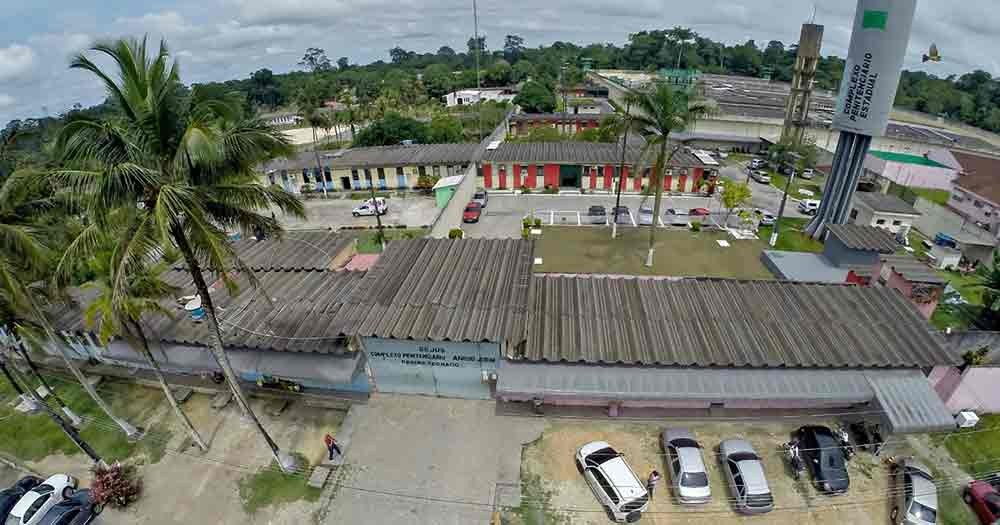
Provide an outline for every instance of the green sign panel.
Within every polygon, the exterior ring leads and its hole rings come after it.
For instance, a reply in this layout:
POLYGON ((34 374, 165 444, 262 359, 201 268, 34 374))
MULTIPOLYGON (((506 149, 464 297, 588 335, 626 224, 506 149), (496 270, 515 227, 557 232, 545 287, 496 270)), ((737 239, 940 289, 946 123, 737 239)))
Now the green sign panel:
POLYGON ((869 10, 864 12, 862 27, 865 29, 875 29, 884 30, 886 29, 889 13, 886 11, 869 10))

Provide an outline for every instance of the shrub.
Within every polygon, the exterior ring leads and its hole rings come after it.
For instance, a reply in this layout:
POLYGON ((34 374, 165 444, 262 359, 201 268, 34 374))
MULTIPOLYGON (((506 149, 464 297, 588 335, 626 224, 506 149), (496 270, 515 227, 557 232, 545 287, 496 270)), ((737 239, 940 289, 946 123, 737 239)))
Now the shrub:
POLYGON ((530 194, 532 189, 525 185, 524 184, 521 188, 522 195, 523 194, 530 194))
POLYGON ((530 236, 530 229, 526 227, 524 229, 523 227, 521 234, 523 239, 528 239, 530 236))
POLYGON ((548 194, 557 194, 560 192, 559 191, 558 187, 552 186, 550 185, 546 185, 543 191, 543 193, 548 194))
POLYGON ((540 218, 534 218, 533 223, 532 223, 535 228, 540 228, 542 225, 542 219, 540 218))
POLYGON ((987 346, 983 346, 977 349, 967 351, 961 355, 966 366, 980 366, 985 364, 987 355, 989 354, 990 348, 987 346))
POLYGON ((526 217, 522 219, 522 228, 526 229, 531 227, 534 223, 534 218, 532 217, 526 217))
POLYGON ((464 235, 463 231, 459 228, 454 228, 449 231, 448 236, 449 239, 462 239, 464 235))
POLYGON ((124 465, 119 462, 106 467, 102 465, 95 466, 93 470, 94 477, 91 487, 92 496, 97 503, 118 508, 124 508, 138 500, 142 490, 142 483, 138 478, 135 466, 128 464, 124 465))
POLYGON ((306 183, 301 185, 300 189, 300 193, 303 194, 310 194, 316 191, 314 187, 311 183, 306 183))
POLYGON ((702 228, 702 223, 700 222, 692 222, 690 226, 692 232, 700 232, 702 228))

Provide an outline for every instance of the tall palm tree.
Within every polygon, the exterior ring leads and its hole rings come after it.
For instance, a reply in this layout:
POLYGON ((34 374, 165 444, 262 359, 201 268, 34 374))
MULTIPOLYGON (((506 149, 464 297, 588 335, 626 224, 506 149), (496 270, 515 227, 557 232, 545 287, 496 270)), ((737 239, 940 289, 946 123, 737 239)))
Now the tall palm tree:
POLYGON ((284 134, 256 118, 245 119, 232 102, 195 88, 186 100, 176 63, 171 62, 165 43, 150 56, 145 39, 97 43, 91 50, 112 60, 114 71, 106 71, 82 53, 72 60, 70 67, 94 74, 119 108, 119 116, 108 121, 78 120, 64 126, 55 144, 66 167, 52 174, 57 183, 81 197, 95 223, 77 238, 64 253, 62 265, 92 251, 111 217, 106 210, 130 210, 117 243, 111 306, 121 310, 128 300, 128 279, 141 272, 161 247, 175 247, 183 256, 205 311, 209 332, 209 348, 219 365, 237 402, 284 469, 295 466, 290 456, 283 454, 253 412, 225 350, 224 339, 203 267, 217 273, 232 292, 236 286, 230 274, 233 269, 245 275, 253 287, 260 284, 234 251, 225 231, 262 232, 273 236, 282 233, 279 222, 265 214, 273 207, 293 216, 304 217, 303 204, 289 192, 256 183, 255 167, 266 160, 291 154, 292 149, 284 134))
POLYGON ((314 107, 301 112, 301 115, 306 123, 312 129, 313 141, 312 148, 315 158, 317 169, 317 181, 321 186, 324 197, 328 196, 325 181, 325 176, 319 153, 319 140, 317 132, 318 129, 328 130, 332 125, 330 121, 330 117, 324 112, 314 107))
MULTIPOLYGON (((683 131, 699 119, 709 115, 715 110, 712 103, 684 92, 676 91, 664 83, 658 83, 649 90, 637 93, 632 102, 632 125, 646 140, 643 157, 653 159, 649 178, 651 186, 655 189, 654 218, 660 217, 665 173, 677 152, 683 147, 683 143, 674 142, 669 138, 670 133, 683 131)), ((650 224, 649 245, 645 266, 652 267, 655 248, 656 219, 650 224)))
POLYGON ((121 335, 149 364, 175 414, 196 444, 205 452, 208 448, 204 441, 180 406, 149 346, 149 342, 142 324, 143 315, 150 314, 172 316, 172 312, 162 306, 159 301, 167 297, 176 297, 178 289, 160 279, 169 266, 162 261, 125 279, 125 300, 116 303, 114 296, 115 291, 112 284, 117 280, 114 272, 117 267, 114 263, 115 254, 105 252, 96 257, 97 278, 85 284, 82 288, 96 291, 96 296, 85 309, 85 321, 90 326, 96 326, 99 340, 106 345, 117 335, 121 335))

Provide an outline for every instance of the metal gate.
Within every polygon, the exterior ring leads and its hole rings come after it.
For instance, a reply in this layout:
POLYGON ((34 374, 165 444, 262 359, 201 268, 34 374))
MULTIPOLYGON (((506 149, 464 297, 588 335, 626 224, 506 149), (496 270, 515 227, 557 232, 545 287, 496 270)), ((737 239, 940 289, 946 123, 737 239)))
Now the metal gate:
POLYGON ((491 395, 488 381, 484 381, 484 372, 487 377, 495 372, 499 353, 499 345, 492 343, 464 343, 421 341, 405 341, 375 338, 363 338, 376 391, 431 395, 472 399, 489 399, 491 395))

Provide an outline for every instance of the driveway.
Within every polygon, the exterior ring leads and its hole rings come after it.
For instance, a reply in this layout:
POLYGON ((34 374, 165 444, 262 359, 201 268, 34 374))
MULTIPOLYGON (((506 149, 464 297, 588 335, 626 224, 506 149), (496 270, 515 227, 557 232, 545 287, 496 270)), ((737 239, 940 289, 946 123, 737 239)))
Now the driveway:
MULTIPOLYGON (((287 230, 337 229, 347 226, 376 226, 376 220, 374 216, 353 217, 352 210, 364 201, 359 200, 345 199, 312 199, 304 202, 307 216, 305 220, 279 214, 278 218, 287 230)), ((384 225, 405 225, 409 227, 418 227, 432 224, 438 210, 432 197, 408 195, 404 197, 394 196, 388 198, 389 212, 381 217, 384 225)))
POLYGON ((415 396, 376 394, 367 406, 354 407, 358 415, 352 446, 346 452, 347 468, 330 506, 326 524, 405 523, 463 525, 489 522, 493 495, 497 483, 516 483, 519 478, 522 445, 540 437, 544 422, 525 418, 508 418, 495 415, 496 401, 476 401, 415 396))
MULTIPOLYGON (((763 184, 750 180, 749 182, 752 193, 751 203, 753 207, 766 210, 774 214, 778 213, 784 192, 768 184, 763 184)), ((720 171, 721 178, 742 182, 747 182, 746 168, 744 163, 736 166, 725 166, 720 171)), ((797 210, 797 200, 790 195, 784 213, 785 217, 800 218, 806 217, 797 210)))

